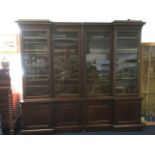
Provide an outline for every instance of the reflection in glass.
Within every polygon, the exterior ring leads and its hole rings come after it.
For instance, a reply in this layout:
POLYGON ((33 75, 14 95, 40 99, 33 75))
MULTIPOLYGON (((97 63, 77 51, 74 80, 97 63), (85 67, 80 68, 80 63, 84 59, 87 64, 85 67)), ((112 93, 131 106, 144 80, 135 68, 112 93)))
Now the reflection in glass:
POLYGON ((138 74, 138 70, 137 65, 138 54, 132 54, 126 53, 124 54, 117 54, 116 59, 116 65, 117 63, 116 67, 117 65, 116 69, 117 77, 125 76, 130 77, 137 78, 138 74))
POLYGON ((23 57, 24 75, 25 96, 45 96, 50 95, 49 76, 49 70, 48 72, 49 67, 48 48, 48 33, 49 32, 41 30, 43 31, 24 31, 22 32, 23 48, 23 57))
POLYGON ((110 33, 108 32, 87 32, 86 37, 86 80, 87 83, 86 88, 86 93, 88 96, 103 95, 110 95, 111 91, 111 80, 110 73, 111 69, 110 62, 110 53, 110 33))
POLYGON ((48 72, 48 55, 38 54, 24 54, 23 61, 25 69, 24 68, 24 73, 27 75, 44 75, 46 74, 47 76, 48 72))
POLYGON ((138 52, 139 36, 139 32, 137 31, 118 31, 117 34, 116 53, 116 93, 119 94, 132 94, 137 93, 138 89, 137 87, 138 79, 138 52))
POLYGON ((134 50, 138 49, 139 39, 139 33, 140 35, 139 31, 118 31, 117 34, 117 50, 120 49, 130 50, 134 50))
POLYGON ((131 93, 132 94, 137 92, 137 87, 134 86, 137 85, 137 79, 131 79, 127 77, 125 80, 125 78, 123 79, 124 78, 118 79, 117 77, 116 84, 117 82, 116 88, 116 92, 119 94, 127 94, 131 93))
POLYGON ((54 86, 55 96, 78 96, 79 94, 79 69, 80 64, 79 59, 78 38, 78 33, 76 32, 55 32, 53 36, 54 38, 54 86))

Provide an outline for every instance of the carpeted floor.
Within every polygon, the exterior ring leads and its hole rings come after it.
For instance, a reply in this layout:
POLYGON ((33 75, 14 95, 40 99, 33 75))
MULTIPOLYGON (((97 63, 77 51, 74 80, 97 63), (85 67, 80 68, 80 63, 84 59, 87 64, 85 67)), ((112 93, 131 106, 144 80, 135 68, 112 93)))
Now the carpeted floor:
POLYGON ((155 135, 155 126, 145 126, 142 131, 106 131, 90 132, 82 132, 66 133, 61 133, 61 135, 155 135))
MULTIPOLYGON (((86 132, 77 132, 61 133, 57 134, 60 135, 155 135, 155 126, 145 126, 142 131, 105 131, 89 132, 84 131, 86 132)), ((19 129, 16 134, 19 135, 21 135, 21 133, 19 129)), ((0 135, 2 135, 1 129, 0 131, 0 135)))

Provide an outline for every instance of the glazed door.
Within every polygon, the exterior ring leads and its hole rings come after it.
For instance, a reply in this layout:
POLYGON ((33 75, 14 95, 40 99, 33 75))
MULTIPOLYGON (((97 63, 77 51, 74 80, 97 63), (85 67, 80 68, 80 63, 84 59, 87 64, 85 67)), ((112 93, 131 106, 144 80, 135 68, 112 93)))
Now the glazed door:
POLYGON ((111 80, 112 76, 111 77, 112 73, 111 62, 112 64, 111 57, 112 57, 111 54, 112 47, 111 46, 112 41, 111 40, 111 31, 101 30, 103 29, 99 30, 96 28, 89 30, 86 29, 85 34, 85 44, 84 48, 85 58, 85 68, 86 76, 85 74, 86 82, 86 96, 110 96, 112 93, 112 84, 111 80))
POLYGON ((135 95, 139 93, 139 79, 138 81, 139 75, 139 49, 140 35, 140 31, 138 30, 117 30, 115 33, 115 42, 116 40, 114 55, 115 53, 115 71, 114 75, 115 79, 115 91, 116 95, 135 95))
POLYGON ((62 29, 56 28, 54 32, 53 33, 53 71, 54 77, 53 75, 54 89, 54 96, 59 97, 71 97, 80 96, 80 32, 78 29, 64 28, 62 29))
POLYGON ((49 67, 50 69, 49 51, 50 53, 49 46, 49 31, 46 29, 32 29, 28 30, 23 30, 22 33, 22 40, 23 44, 22 49, 22 53, 23 73, 23 78, 24 94, 24 98, 35 98, 50 97, 51 95, 51 91, 50 93, 51 88, 50 79, 50 74, 49 67))

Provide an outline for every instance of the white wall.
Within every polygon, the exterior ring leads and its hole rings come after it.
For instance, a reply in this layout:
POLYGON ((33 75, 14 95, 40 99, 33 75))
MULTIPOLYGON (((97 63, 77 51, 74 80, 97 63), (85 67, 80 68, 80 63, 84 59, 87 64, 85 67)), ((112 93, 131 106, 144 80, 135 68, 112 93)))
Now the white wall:
MULTIPOLYGON (((8 31, 14 31, 16 28, 16 26, 11 27, 11 23, 19 19, 49 19, 53 21, 67 21, 90 22, 110 22, 114 20, 123 20, 130 19, 139 20, 143 20, 147 24, 143 27, 142 40, 144 42, 155 42, 155 20, 154 16, 155 12, 154 9, 155 7, 153 1, 155 0, 146 0, 148 1, 140 0, 0 0, 0 19, 1 27, 8 31), (7 30, 11 28, 13 30, 7 30)), ((5 31, 1 29, 0 31, 5 31)))

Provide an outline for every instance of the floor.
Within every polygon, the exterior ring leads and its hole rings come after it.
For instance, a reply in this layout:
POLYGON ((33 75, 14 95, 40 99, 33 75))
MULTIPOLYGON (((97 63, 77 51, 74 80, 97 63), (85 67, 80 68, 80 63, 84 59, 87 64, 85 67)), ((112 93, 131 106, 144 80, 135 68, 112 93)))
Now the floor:
MULTIPOLYGON (((140 131, 105 131, 89 132, 85 132, 87 131, 81 132, 75 132, 63 133, 59 133, 59 135, 155 135, 155 125, 151 125, 149 126, 144 126, 142 130, 140 131)), ((16 134, 17 135, 21 135, 20 128, 18 128, 16 134)), ((0 135, 2 135, 2 129, 0 127, 0 135)), ((7 131, 6 133, 3 133, 3 134, 7 135, 7 131)))
MULTIPOLYGON (((143 126, 145 127, 141 130, 143 131, 105 131, 89 132, 85 132, 87 131, 83 132, 76 132, 62 133, 56 134, 59 135, 155 135, 155 127, 154 125, 152 126, 143 126)), ((20 130, 16 133, 19 135, 21 135, 20 130)))
POLYGON ((106 131, 90 132, 82 132, 66 133, 61 133, 61 135, 155 135, 155 126, 145 126, 142 131, 106 131))

